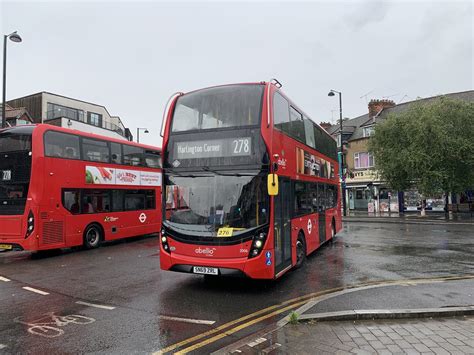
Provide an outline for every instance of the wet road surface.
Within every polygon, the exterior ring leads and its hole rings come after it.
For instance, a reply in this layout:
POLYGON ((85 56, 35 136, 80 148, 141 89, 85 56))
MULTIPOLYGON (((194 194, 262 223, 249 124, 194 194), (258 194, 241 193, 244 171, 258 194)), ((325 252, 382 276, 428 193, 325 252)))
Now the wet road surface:
POLYGON ((316 292, 374 281, 466 275, 474 274, 474 226, 450 225, 379 224, 347 223, 335 241, 310 256, 302 269, 289 273, 279 280, 265 282, 240 279, 220 279, 208 282, 201 276, 166 272, 159 270, 158 238, 151 237, 110 244, 92 251, 65 251, 42 257, 34 257, 27 253, 0 253, 0 352, 13 353, 38 353, 91 352, 106 353, 153 352, 164 348, 172 350, 187 349, 205 353, 216 350, 280 319, 304 299, 282 304, 287 301, 316 292), (230 335, 223 335, 214 329, 243 317, 247 317, 229 325, 230 335), (210 334, 175 347, 171 345, 204 333, 210 334), (204 340, 209 341, 193 350, 191 345, 204 340))

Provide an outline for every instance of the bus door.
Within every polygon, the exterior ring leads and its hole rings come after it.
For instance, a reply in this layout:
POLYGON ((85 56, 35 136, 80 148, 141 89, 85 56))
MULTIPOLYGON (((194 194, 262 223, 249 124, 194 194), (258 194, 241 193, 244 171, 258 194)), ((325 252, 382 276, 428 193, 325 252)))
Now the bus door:
POLYGON ((323 244, 326 240, 326 205, 326 198, 325 185, 323 184, 318 184, 318 216, 319 241, 320 245, 323 244))
POLYGON ((274 196, 274 220, 275 218, 274 230, 275 275, 290 265, 291 265, 291 218, 290 214, 291 202, 291 184, 289 179, 284 177, 279 177, 279 191, 278 195, 274 196))

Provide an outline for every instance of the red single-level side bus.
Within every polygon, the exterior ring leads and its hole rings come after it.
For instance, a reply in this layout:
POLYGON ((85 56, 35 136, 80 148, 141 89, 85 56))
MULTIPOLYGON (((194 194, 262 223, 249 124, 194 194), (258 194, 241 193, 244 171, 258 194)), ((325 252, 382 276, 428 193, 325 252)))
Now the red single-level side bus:
POLYGON ((172 96, 165 110, 162 132, 164 157, 163 170, 164 188, 163 195, 163 220, 160 259, 162 269, 190 273, 210 275, 245 275, 252 278, 265 279, 277 278, 293 267, 299 267, 307 256, 333 237, 342 227, 336 141, 281 92, 279 81, 226 85, 197 90, 186 94, 178 93, 172 96))
POLYGON ((84 245, 87 248, 94 248, 104 241, 159 232, 161 227, 161 150, 158 148, 45 124, 12 127, 0 130, 0 250, 28 250, 35 251, 84 245))

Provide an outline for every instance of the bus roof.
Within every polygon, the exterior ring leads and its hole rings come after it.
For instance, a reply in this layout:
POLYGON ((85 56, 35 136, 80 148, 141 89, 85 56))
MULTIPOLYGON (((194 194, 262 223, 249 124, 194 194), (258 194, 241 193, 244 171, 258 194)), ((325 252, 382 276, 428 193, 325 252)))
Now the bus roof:
POLYGON ((330 134, 316 122, 304 111, 300 107, 294 103, 294 101, 287 96, 281 89, 281 87, 278 87, 274 82, 268 81, 262 81, 258 82, 252 82, 236 83, 216 85, 202 88, 194 90, 184 93, 184 95, 189 94, 203 90, 222 87, 228 86, 241 85, 273 85, 277 91, 281 93, 286 99, 288 99, 292 106, 296 108, 306 117, 319 127, 324 133, 330 137, 335 140, 335 138, 330 134))
POLYGON ((21 125, 10 127, 5 128, 0 130, 0 132, 11 130, 23 130, 27 128, 31 127, 31 132, 37 129, 44 132, 48 130, 52 130, 76 135, 91 138, 99 139, 117 143, 130 145, 152 150, 162 151, 161 147, 152 146, 144 144, 132 142, 131 141, 114 138, 109 137, 93 133, 84 132, 79 130, 61 127, 56 126, 47 124, 31 124, 29 125, 21 125))

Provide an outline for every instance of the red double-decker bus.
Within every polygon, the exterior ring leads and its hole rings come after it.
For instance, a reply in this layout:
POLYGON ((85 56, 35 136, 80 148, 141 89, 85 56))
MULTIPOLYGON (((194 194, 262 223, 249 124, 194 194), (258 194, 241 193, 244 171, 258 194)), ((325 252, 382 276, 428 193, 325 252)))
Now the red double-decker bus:
POLYGON ((333 237, 342 228, 336 141, 283 94, 277 81, 255 83, 218 86, 172 96, 165 110, 162 132, 164 157, 163 172, 165 190, 163 196, 163 217, 160 260, 162 269, 190 273, 210 275, 245 275, 252 278, 267 279, 277 278, 293 267, 299 267, 308 255, 333 237))
POLYGON ((0 131, 0 250, 28 250, 35 251, 84 245, 87 249, 97 247, 104 241, 159 232, 161 227, 161 150, 158 148, 44 124, 8 128, 0 131))

